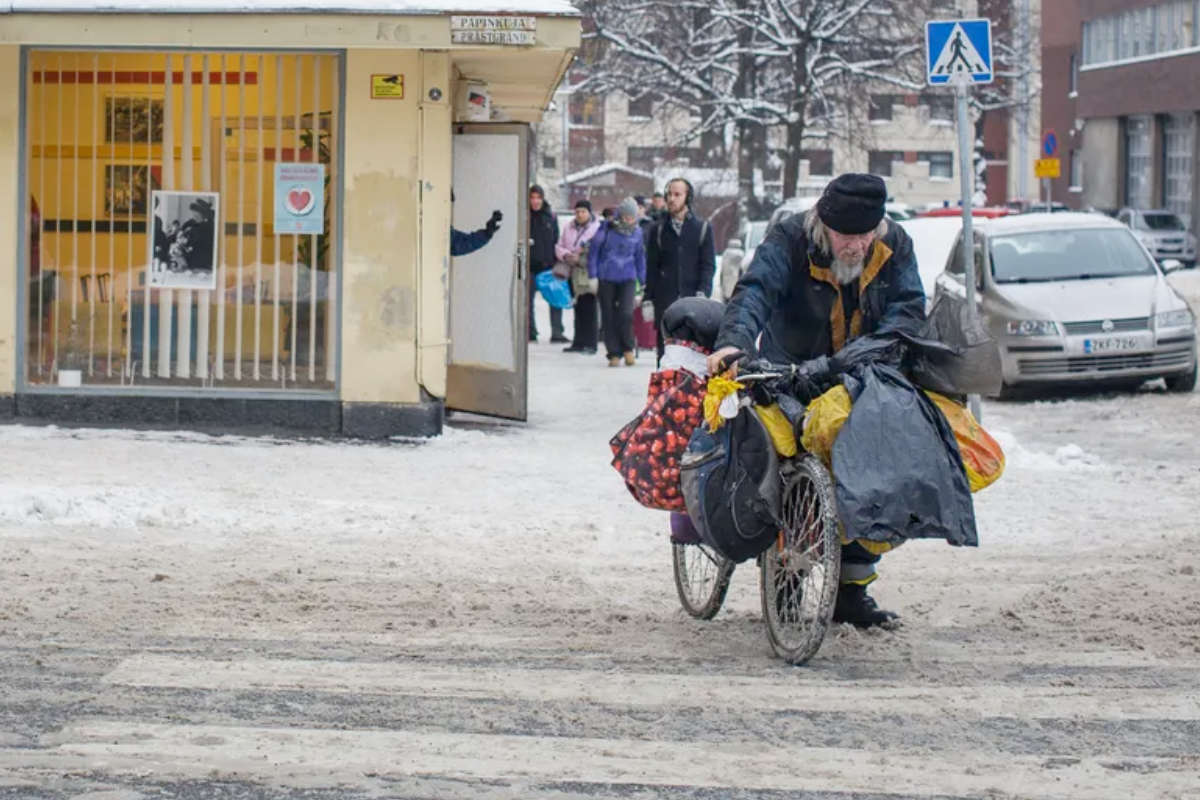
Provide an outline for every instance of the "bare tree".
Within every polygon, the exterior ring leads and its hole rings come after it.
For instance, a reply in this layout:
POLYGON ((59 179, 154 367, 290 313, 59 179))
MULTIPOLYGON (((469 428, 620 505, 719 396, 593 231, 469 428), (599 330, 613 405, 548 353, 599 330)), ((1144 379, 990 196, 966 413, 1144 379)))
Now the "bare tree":
POLYGON ((689 136, 732 128, 736 132, 740 192, 749 198, 753 166, 765 163, 766 128, 780 126, 786 131, 783 170, 784 196, 795 194, 805 134, 815 124, 834 135, 850 138, 865 87, 883 83, 916 91, 922 87, 922 1, 895 0, 579 0, 591 23, 585 35, 586 90, 603 91, 617 89, 636 96, 647 90, 656 91, 663 102, 700 115, 689 136))

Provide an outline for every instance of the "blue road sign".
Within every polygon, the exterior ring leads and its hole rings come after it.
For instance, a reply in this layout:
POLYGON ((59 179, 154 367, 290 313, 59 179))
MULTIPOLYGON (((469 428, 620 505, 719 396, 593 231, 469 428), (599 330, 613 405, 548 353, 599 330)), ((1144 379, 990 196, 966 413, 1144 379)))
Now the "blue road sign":
POLYGON ((930 85, 944 85, 959 81, 971 83, 990 83, 993 79, 992 49, 990 20, 984 19, 929 21, 926 26, 927 78, 930 85))
POLYGON ((1051 158, 1056 155, 1058 146, 1057 137, 1053 130, 1045 132, 1042 141, 1042 149, 1043 157, 1047 158, 1051 158))

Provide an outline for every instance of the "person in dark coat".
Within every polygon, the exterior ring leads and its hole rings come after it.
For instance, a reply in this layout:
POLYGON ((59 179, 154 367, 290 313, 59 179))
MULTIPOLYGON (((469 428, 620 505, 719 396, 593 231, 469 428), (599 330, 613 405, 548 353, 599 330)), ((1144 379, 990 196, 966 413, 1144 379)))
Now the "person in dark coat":
POLYGON ((651 229, 647 238, 647 273, 643 298, 643 312, 647 317, 652 309, 657 334, 657 353, 661 361, 664 345, 661 324, 662 315, 670 304, 681 297, 699 296, 707 297, 711 295, 716 264, 712 225, 692 212, 693 192, 690 182, 677 177, 668 183, 666 189, 666 213, 651 229))
MULTIPOLYGON (((494 210, 483 228, 467 233, 457 230, 452 225, 450 232, 451 256, 463 256, 479 250, 488 243, 499 229, 503 216, 501 210, 494 210)), ((454 194, 451 190, 451 203, 455 202, 454 194)))
POLYGON ((636 284, 645 280, 646 268, 644 240, 636 220, 636 204, 633 198, 626 198, 618 208, 616 221, 602 225, 592 238, 588 250, 588 267, 589 277, 598 279, 600 309, 609 366, 617 367, 623 357, 626 365, 633 366, 635 362, 635 343, 633 324, 636 284))
MULTIPOLYGON (((529 194, 530 213, 529 222, 529 237, 531 241, 529 259, 530 266, 529 275, 530 314, 529 321, 529 340, 536 343, 538 337, 534 309, 537 295, 535 275, 552 268, 556 261, 555 246, 558 242, 559 232, 557 220, 545 198, 543 188, 538 185, 532 185, 529 194)), ((564 334, 562 318, 562 309, 551 306, 550 310, 551 330, 551 343, 568 342, 564 334)))
MULTIPOLYGON (((756 353, 776 363, 799 363, 836 354, 848 342, 868 334, 880 335, 892 331, 917 334, 924 320, 925 297, 911 241, 904 229, 885 217, 886 188, 882 179, 869 174, 843 174, 828 184, 814 209, 804 214, 795 214, 778 223, 756 250, 752 263, 739 281, 726 307, 709 366, 716 373, 724 358, 736 352, 756 353)), ((842 576, 833 619, 861 626, 893 624, 897 615, 880 609, 865 589, 876 577, 875 564, 885 548, 855 540, 842 548, 842 576)))

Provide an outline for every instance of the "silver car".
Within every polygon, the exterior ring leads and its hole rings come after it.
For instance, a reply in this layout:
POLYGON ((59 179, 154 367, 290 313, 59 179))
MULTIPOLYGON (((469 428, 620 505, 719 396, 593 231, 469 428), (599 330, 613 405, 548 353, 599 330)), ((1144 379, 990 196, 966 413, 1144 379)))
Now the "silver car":
MULTIPOLYGON (((1172 391, 1192 391, 1197 379, 1196 319, 1183 298, 1165 281, 1164 274, 1182 265, 1170 260, 1160 267, 1127 227, 1102 215, 1057 213, 1021 215, 974 221, 975 241, 974 253, 980 313, 985 325, 1001 346, 1005 393, 1018 387, 1090 383, 1120 383, 1132 385, 1161 376, 1172 391)), ((965 294, 961 257, 962 237, 960 232, 943 273, 936 280, 935 297, 962 304, 965 294)))
POLYGON ((1188 267, 1194 266, 1196 261, 1197 240, 1195 235, 1188 232, 1185 225, 1179 216, 1168 210, 1145 210, 1126 208, 1119 211, 1117 219, 1134 231, 1134 235, 1144 244, 1153 257, 1160 261, 1167 259, 1176 259, 1188 267))

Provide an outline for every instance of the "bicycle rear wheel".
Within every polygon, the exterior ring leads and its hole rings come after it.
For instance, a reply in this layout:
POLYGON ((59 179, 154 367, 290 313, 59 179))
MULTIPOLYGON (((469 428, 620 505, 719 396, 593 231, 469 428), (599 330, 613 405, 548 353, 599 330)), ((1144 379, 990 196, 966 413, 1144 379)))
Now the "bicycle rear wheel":
POLYGON ((827 469, 815 456, 805 455, 783 469, 783 493, 782 507, 784 528, 776 541, 760 558, 760 582, 763 612, 768 638, 776 655, 792 664, 802 665, 818 651, 832 616, 840 574, 840 550, 833 484, 827 469))
POLYGON ((721 608, 726 595, 735 564, 705 544, 692 544, 686 545, 673 543, 673 568, 675 584, 681 604, 685 611, 694 618, 707 620, 713 618, 721 608))

